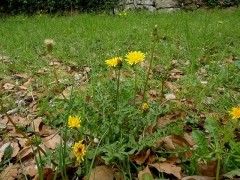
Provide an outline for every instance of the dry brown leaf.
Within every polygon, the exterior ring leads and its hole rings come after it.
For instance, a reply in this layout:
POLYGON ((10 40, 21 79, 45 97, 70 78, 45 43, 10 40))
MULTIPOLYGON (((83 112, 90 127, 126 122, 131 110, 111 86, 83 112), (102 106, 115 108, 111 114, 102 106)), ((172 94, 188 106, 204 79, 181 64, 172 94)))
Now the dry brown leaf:
POLYGON ((17 142, 13 141, 12 143, 11 141, 11 145, 13 149, 13 153, 12 153, 11 157, 16 157, 19 152, 20 148, 17 142))
POLYGON ((174 145, 177 145, 183 147, 184 145, 184 144, 188 146, 192 146, 188 143, 188 140, 187 142, 185 138, 184 140, 184 137, 177 135, 170 135, 168 136, 172 141, 174 145))
POLYGON ((141 154, 135 155, 130 155, 130 159, 131 161, 135 161, 136 163, 140 165, 144 163, 146 161, 150 154, 150 149, 146 150, 148 151, 144 150, 143 150, 139 153, 141 154))
POLYGON ((25 144, 27 139, 25 138, 15 138, 19 141, 18 142, 22 148, 23 148, 25 144))
POLYGON ((171 93, 174 93, 175 92, 177 88, 170 82, 166 82, 165 84, 165 88, 166 87, 169 89, 171 93))
POLYGON ((52 62, 52 61, 48 64, 51 66, 56 65, 54 66, 58 66, 62 64, 61 63, 56 61, 52 62))
POLYGON ((215 177, 216 173, 217 165, 217 161, 211 162, 207 162, 205 165, 205 163, 201 161, 198 163, 198 167, 197 168, 200 174, 204 176, 206 176, 215 177))
POLYGON ((186 176, 188 177, 184 177, 180 180, 215 180, 215 177, 201 176, 186 176))
POLYGON ((26 174, 32 176, 32 177, 38 174, 38 171, 37 166, 34 162, 34 164, 32 164, 28 166, 24 167, 24 170, 26 174))
POLYGON ((38 132, 37 133, 39 132, 39 127, 42 121, 42 117, 37 117, 36 120, 35 118, 31 124, 32 129, 33 127, 34 132, 38 132))
POLYGON ((149 164, 149 166, 155 167, 159 172, 163 172, 168 174, 172 174, 176 177, 180 179, 181 179, 181 168, 176 166, 176 165, 164 162, 163 163, 159 163, 149 164))
POLYGON ((51 135, 42 139, 43 140, 43 144, 49 148, 54 150, 56 148, 56 144, 60 144, 61 136, 57 134, 56 135, 54 134, 52 135, 51 135))
POLYGON ((186 118, 186 114, 184 112, 180 111, 176 111, 175 114, 171 114, 163 116, 164 117, 159 117, 157 121, 157 127, 161 127, 159 128, 164 127, 162 126, 172 121, 175 121, 179 119, 181 120, 185 120, 186 118))
POLYGON ((167 163, 174 164, 180 164, 182 161, 177 157, 168 157, 165 162, 167 163))
POLYGON ((1 172, 0 179, 4 178, 2 179, 6 180, 4 179, 9 180, 15 180, 17 178, 18 174, 18 169, 19 168, 15 167, 14 166, 11 162, 8 167, 1 172))
MULTIPOLYGON (((31 158, 33 154, 32 149, 29 145, 28 147, 26 147, 20 150, 16 159, 18 161, 26 158, 29 157, 31 158)), ((34 147, 34 151, 36 148, 37 147, 34 147)))
MULTIPOLYGON (((116 170, 108 167, 109 166, 103 165, 101 166, 97 166, 96 168, 92 169, 90 175, 89 180, 114 180, 114 175, 113 175, 116 170)), ((87 179, 86 177, 83 179, 87 179)))
POLYGON ((187 140, 183 137, 178 135, 171 135, 167 136, 156 141, 155 144, 156 142, 156 147, 152 147, 152 151, 154 152, 161 146, 162 146, 167 150, 172 150, 176 149, 176 145, 177 146, 183 147, 184 145, 184 144, 188 146, 191 146, 191 144, 189 144, 187 140))
POLYGON ((33 81, 32 77, 31 79, 30 77, 23 85, 23 86, 28 87, 30 84, 31 86, 31 84, 33 81))
POLYGON ((87 67, 84 67, 84 69, 86 72, 90 72, 91 68, 87 67))
POLYGON ((156 155, 150 155, 147 160, 146 163, 147 164, 151 164, 155 162, 157 158, 156 155))
POLYGON ((11 90, 16 86, 13 84, 9 83, 5 83, 3 86, 4 89, 7 90, 11 90))
POLYGON ((114 175, 115 180, 124 180, 123 174, 120 172, 115 172, 114 175))
POLYGON ((163 145, 166 150, 174 150, 175 149, 175 145, 173 144, 172 139, 168 138, 170 137, 168 136, 164 138, 163 139, 163 145))
POLYGON ((2 123, 6 125, 8 122, 8 117, 7 116, 3 116, 5 117, 1 120, 0 121, 2 123))
POLYGON ((27 90, 28 88, 27 87, 22 85, 23 86, 18 86, 18 89, 21 90, 27 90))
POLYGON ((22 78, 27 79, 28 77, 27 73, 24 72, 22 73, 15 74, 16 76, 22 78))
POLYGON ((147 167, 143 170, 139 172, 138 176, 138 180, 142 180, 142 175, 146 173, 150 174, 151 177, 153 177, 151 172, 148 166, 145 166, 147 167))
POLYGON ((184 133, 184 139, 188 142, 190 146, 194 146, 195 144, 195 142, 194 141, 191 133, 184 133))
POLYGON ((182 74, 180 75, 184 74, 183 71, 182 71, 178 69, 175 68, 170 71, 169 72, 169 73, 174 75, 177 74, 182 74))
POLYGON ((42 136, 48 136, 54 133, 55 131, 56 133, 56 129, 54 132, 50 127, 50 126, 43 124, 40 129, 39 135, 42 136))
POLYGON ((149 94, 152 96, 157 96, 157 94, 156 90, 149 90, 149 94))
MULTIPOLYGON (((43 170, 43 175, 42 173, 43 179, 48 179, 48 177, 51 173, 52 174, 53 171, 52 168, 48 167, 44 167, 43 170)), ((39 180, 39 173, 37 174, 36 175, 33 180, 39 180)))

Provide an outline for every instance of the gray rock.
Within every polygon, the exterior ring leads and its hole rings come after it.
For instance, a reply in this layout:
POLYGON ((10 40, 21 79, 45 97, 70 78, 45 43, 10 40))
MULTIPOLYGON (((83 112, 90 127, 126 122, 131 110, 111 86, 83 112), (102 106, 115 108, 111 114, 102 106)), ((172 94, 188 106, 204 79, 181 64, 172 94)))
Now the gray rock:
POLYGON ((137 3, 139 5, 144 5, 153 6, 154 5, 154 1, 152 0, 138 0, 137 3))
POLYGON ((166 8, 177 7, 175 6, 179 3, 175 0, 154 0, 156 9, 166 8))

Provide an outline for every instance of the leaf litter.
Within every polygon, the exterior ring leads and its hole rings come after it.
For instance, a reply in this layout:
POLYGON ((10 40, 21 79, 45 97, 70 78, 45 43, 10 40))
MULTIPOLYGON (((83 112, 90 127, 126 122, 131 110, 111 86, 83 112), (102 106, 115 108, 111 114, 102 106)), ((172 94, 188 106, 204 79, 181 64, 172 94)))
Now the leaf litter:
MULTIPOLYGON (((44 67, 38 70, 36 74, 31 75, 25 72, 19 73, 0 80, 1 93, 5 95, 10 95, 17 99, 13 104, 12 109, 7 111, 13 121, 19 125, 29 128, 28 135, 32 138, 34 130, 43 140, 40 145, 45 151, 46 147, 52 151, 56 150, 56 146, 62 139, 57 130, 50 127, 42 122, 44 117, 37 116, 38 108, 38 100, 47 97, 49 93, 50 89, 40 90, 36 90, 40 86, 36 77, 42 77, 47 74, 51 74, 51 68, 44 67)), ((177 152, 174 156, 168 157, 157 157, 156 151, 160 150, 174 150, 185 147, 189 147, 189 151, 184 152, 184 156, 189 158, 192 156, 195 143, 190 132, 186 130, 183 136, 173 134, 160 138, 155 142, 156 146, 143 150, 138 154, 134 154, 129 155, 130 161, 142 166, 144 170, 140 170, 137 175, 139 180, 142 180, 142 176, 147 173, 151 178, 155 177, 155 170, 161 173, 169 174, 173 178, 185 180, 209 180, 214 179, 216 167, 216 162, 205 163, 200 160, 198 164, 198 170, 202 176, 185 176, 180 165, 181 161, 178 157, 177 152)), ((183 107, 199 117, 200 121, 204 121, 206 117, 208 117, 212 114, 207 114, 199 110, 192 99, 176 98, 178 91, 185 88, 177 83, 187 75, 179 68, 183 65, 186 67, 191 63, 188 61, 179 63, 176 59, 171 62, 174 68, 167 72, 168 75, 163 87, 169 90, 169 96, 160 97, 160 89, 150 89, 148 92, 149 96, 148 102, 154 102, 163 100, 162 106, 165 107, 173 103, 175 110, 171 112, 158 117, 156 127, 162 128, 169 123, 179 121, 185 121, 192 116, 181 109, 183 107)), ((5 138, 1 135, 0 150, 0 162, 4 161, 4 153, 7 148, 11 146, 14 150, 10 158, 15 158, 15 162, 13 161, 2 171, 0 177, 11 179, 18 179, 23 172, 34 179, 38 179, 38 173, 35 161, 33 157, 33 151, 36 151, 36 148, 32 148, 26 145, 26 139, 14 129, 6 116, 1 115, 0 128, 9 138, 5 138)), ((73 77, 76 82, 76 86, 90 81, 90 74, 91 68, 86 65, 82 69, 78 68, 74 62, 68 61, 69 65, 64 65, 59 59, 56 59, 48 65, 57 67, 57 71, 60 76, 59 82, 63 85, 62 93, 69 98, 72 84, 68 80, 73 77)), ((119 180, 124 179, 122 173, 115 168, 105 165, 99 165, 92 169, 90 173, 90 180, 96 180, 100 179, 111 180, 119 180)), ((199 82, 203 85, 207 85, 209 76, 207 70, 202 67, 197 73, 199 82)), ((54 171, 51 167, 46 166, 43 173, 44 179, 53 179, 54 171)), ((126 71, 121 74, 122 79, 132 77, 132 74, 126 71)), ((0 60, 6 63, 10 61, 8 56, 0 56, 0 60)), ((209 105, 213 97, 209 96, 206 100, 202 100, 202 103, 209 105)), ((151 74, 165 71, 158 64, 156 71, 152 71, 151 74)), ((238 171, 224 175, 227 177, 233 178, 235 175, 239 175, 238 171)), ((55 98, 64 99, 58 89, 54 93, 56 94, 55 98)), ((229 119, 217 113, 215 115, 222 117, 222 123, 225 124, 229 119)), ((234 58, 230 56, 223 60, 232 63, 234 58)), ((150 64, 142 63, 141 67, 146 70, 150 64)), ((207 57, 205 56, 199 60, 203 65, 206 61, 207 57)), ((87 86, 82 86, 78 88, 82 91, 86 91, 87 86)), ((218 88, 218 92, 225 93, 225 88, 218 88)), ((142 93, 139 91, 137 100, 141 100, 142 93)), ((113 80, 115 75, 113 70, 111 77, 113 80)), ((91 97, 88 97, 88 102, 91 102, 91 97)), ((153 131, 155 129, 149 128, 153 131)))

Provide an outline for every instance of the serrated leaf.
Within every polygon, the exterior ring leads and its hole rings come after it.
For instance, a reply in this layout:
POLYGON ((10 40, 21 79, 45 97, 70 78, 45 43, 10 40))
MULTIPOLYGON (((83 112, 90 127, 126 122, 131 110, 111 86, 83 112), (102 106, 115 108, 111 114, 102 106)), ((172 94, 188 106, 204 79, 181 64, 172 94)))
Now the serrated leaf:
POLYGON ((234 170, 233 170, 223 175, 225 177, 231 178, 231 179, 236 176, 240 176, 240 169, 236 169, 234 170))
POLYGON ((208 154, 209 152, 207 140, 206 141, 205 135, 204 133, 198 130, 196 130, 192 132, 192 136, 197 146, 196 152, 199 156, 200 155, 208 154))
POLYGON ((219 141, 218 125, 216 119, 214 118, 206 118, 204 125, 204 128, 207 129, 211 137, 211 140, 215 142, 213 143, 218 143, 219 141))

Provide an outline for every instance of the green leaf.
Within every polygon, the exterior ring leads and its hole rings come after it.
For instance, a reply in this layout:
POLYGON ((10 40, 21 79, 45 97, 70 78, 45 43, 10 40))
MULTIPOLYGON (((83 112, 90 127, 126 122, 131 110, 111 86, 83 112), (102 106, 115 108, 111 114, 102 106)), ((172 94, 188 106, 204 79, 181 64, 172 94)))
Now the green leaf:
POLYGON ((205 135, 204 133, 198 130, 194 130, 192 134, 192 136, 195 142, 198 147, 197 147, 195 152, 197 153, 195 154, 201 155, 199 156, 206 154, 208 154, 209 153, 208 144, 206 140, 205 135))
POLYGON ((233 170, 223 175, 225 177, 227 177, 231 179, 235 176, 240 176, 240 169, 236 169, 234 170, 233 170))
POLYGON ((7 159, 8 158, 12 155, 13 151, 13 146, 12 148, 11 143, 4 151, 4 159, 7 159))
POLYGON ((219 128, 216 118, 206 118, 204 125, 205 129, 207 129, 211 137, 211 140, 215 142, 213 143, 218 143, 219 141, 219 135, 218 130, 219 130, 218 126, 219 128))

